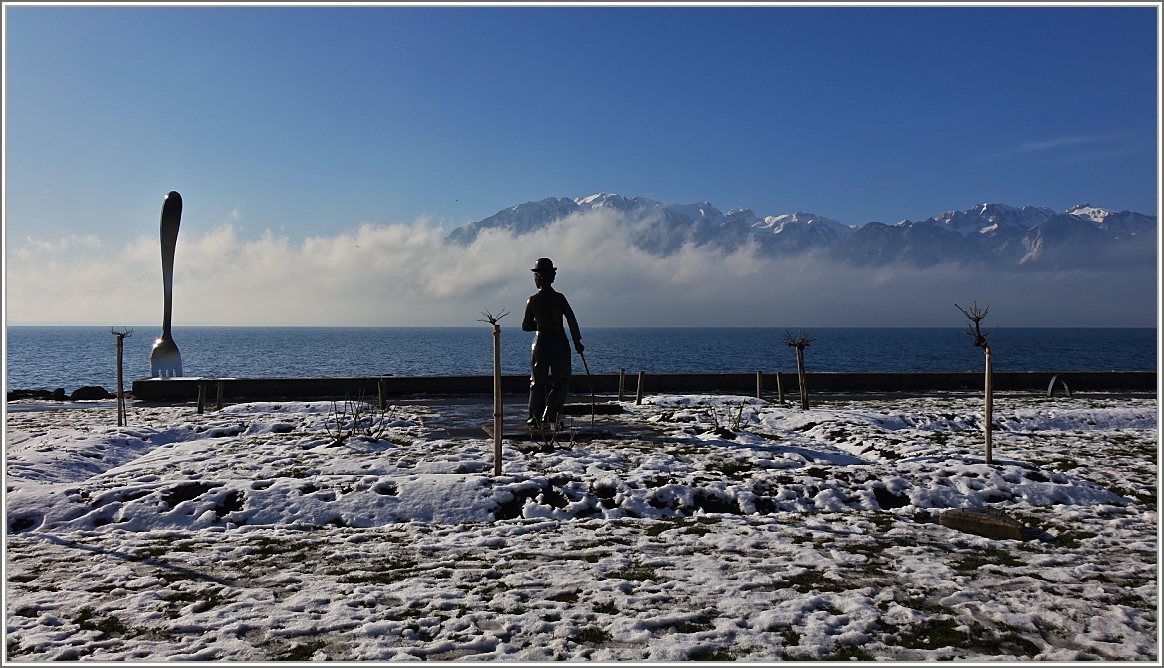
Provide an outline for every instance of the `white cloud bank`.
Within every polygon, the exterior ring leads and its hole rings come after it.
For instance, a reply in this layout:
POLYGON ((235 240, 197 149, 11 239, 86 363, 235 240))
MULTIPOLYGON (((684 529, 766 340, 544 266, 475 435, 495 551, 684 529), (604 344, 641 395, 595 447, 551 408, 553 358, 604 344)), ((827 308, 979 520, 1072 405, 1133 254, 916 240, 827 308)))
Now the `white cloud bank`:
MULTIPOLYGON (((566 293, 584 326, 962 326, 954 302, 988 304, 996 323, 1008 326, 1154 326, 1157 318, 1157 275, 1151 267, 1105 271, 991 271, 947 265, 927 268, 849 266, 809 255, 791 259, 763 258, 748 248, 732 253, 691 246, 663 259, 633 247, 628 229, 607 212, 595 211, 571 217, 540 231, 517 238, 500 230, 487 230, 467 248, 443 242, 443 230, 422 219, 411 224, 369 225, 331 237, 310 237, 299 243, 267 232, 258 238, 242 239, 231 222, 203 233, 183 229, 176 251, 174 325, 273 326, 475 326, 482 310, 514 313, 503 325, 517 326, 525 299, 535 290, 529 269, 537 257, 550 256, 559 269, 556 287, 566 293)), ((9 240, 5 265, 7 324, 117 325, 161 322, 162 297, 158 240, 144 237, 122 248, 110 248, 94 236, 53 241, 9 240)))

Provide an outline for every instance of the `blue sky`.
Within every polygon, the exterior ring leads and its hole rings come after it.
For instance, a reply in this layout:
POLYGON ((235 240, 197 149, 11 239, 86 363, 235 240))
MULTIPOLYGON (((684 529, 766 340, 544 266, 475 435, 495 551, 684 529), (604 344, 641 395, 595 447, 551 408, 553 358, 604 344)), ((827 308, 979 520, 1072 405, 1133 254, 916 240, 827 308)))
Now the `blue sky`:
POLYGON ((32 7, 5 5, 6 259, 22 244, 87 249, 108 261, 142 238, 155 239, 162 196, 173 188, 184 195, 183 237, 201 238, 229 225, 235 245, 272 235, 293 247, 312 237, 334 239, 366 225, 425 225, 444 232, 524 201, 607 192, 681 203, 709 201, 722 210, 744 205, 762 216, 806 210, 851 224, 916 220, 985 202, 1065 208, 1078 203, 1156 214, 1158 206, 1158 16, 1156 7, 441 7, 32 7))

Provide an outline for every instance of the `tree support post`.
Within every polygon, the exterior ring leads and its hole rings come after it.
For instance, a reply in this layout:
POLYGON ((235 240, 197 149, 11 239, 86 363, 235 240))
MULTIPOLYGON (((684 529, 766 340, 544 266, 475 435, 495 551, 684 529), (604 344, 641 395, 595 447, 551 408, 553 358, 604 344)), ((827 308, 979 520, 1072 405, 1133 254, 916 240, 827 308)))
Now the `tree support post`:
POLYGON ((785 344, 794 348, 796 353, 801 410, 809 410, 809 405, 806 376, 804 364, 804 349, 817 339, 810 336, 808 332, 801 330, 794 336, 786 330, 785 344))
POLYGON ((503 422, 503 407, 501 373, 501 341, 500 337, 501 331, 500 325, 494 322, 493 327, 494 361, 494 476, 501 476, 502 448, 503 422))
POLYGON ((127 421, 123 383, 123 342, 125 338, 131 335, 133 330, 124 329, 120 332, 111 329, 111 333, 117 337, 116 346, 116 364, 117 386, 117 426, 127 426, 127 421))
POLYGON ((979 308, 975 301, 972 307, 965 309, 955 304, 973 327, 967 334, 974 336, 974 345, 983 349, 985 357, 985 372, 984 387, 985 403, 984 407, 985 463, 992 465, 992 370, 991 349, 989 338, 994 329, 984 335, 981 331, 981 323, 988 313, 989 307, 979 308))
POLYGON ((991 350, 989 344, 984 345, 985 361, 985 381, 984 385, 985 401, 984 411, 985 413, 985 464, 992 464, 992 371, 991 350))
POLYGON ((804 366, 804 352, 803 347, 796 347, 796 356, 798 368, 799 389, 801 408, 803 410, 809 410, 809 403, 806 376, 804 366))
POLYGON ((481 312, 485 319, 479 321, 492 325, 493 342, 494 408, 493 436, 494 446, 494 463, 493 476, 500 476, 502 471, 503 406, 502 391, 501 358, 501 329, 498 321, 509 314, 506 310, 495 316, 488 311, 481 312))

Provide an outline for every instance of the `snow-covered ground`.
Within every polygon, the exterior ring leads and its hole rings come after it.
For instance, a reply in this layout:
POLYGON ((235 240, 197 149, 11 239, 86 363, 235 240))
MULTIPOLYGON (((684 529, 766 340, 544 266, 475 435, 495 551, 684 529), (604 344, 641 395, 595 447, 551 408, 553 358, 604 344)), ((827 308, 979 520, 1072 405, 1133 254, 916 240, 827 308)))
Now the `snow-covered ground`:
MULTIPOLYGON (((505 442, 503 475, 493 478, 493 441, 478 429, 492 418, 489 398, 409 398, 381 417, 384 431, 359 430, 337 445, 331 402, 243 403, 197 416, 192 406, 130 407, 130 426, 117 428, 113 409, 8 411, 6 430, 6 660, 399 660, 403 659, 782 660, 1158 660, 1158 428, 1156 399, 997 397, 993 465, 983 464, 981 397, 947 395, 859 401, 823 400, 807 410, 736 396, 659 395, 616 416, 581 417, 550 446, 517 438, 505 442), (964 533, 938 524, 943 509, 990 505, 1027 524, 1027 540, 1000 540, 964 533)), ((519 424, 522 398, 508 396, 507 422, 519 424)))

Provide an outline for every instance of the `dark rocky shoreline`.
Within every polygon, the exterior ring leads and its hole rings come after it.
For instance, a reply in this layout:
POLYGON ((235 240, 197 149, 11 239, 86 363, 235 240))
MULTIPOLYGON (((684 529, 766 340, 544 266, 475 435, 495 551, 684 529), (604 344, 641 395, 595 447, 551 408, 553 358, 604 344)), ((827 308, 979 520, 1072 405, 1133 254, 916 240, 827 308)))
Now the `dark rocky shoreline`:
POLYGON ((62 387, 51 391, 38 389, 16 389, 7 391, 7 402, 23 399, 58 401, 72 401, 116 399, 116 393, 111 393, 101 386, 82 386, 68 395, 62 387))

